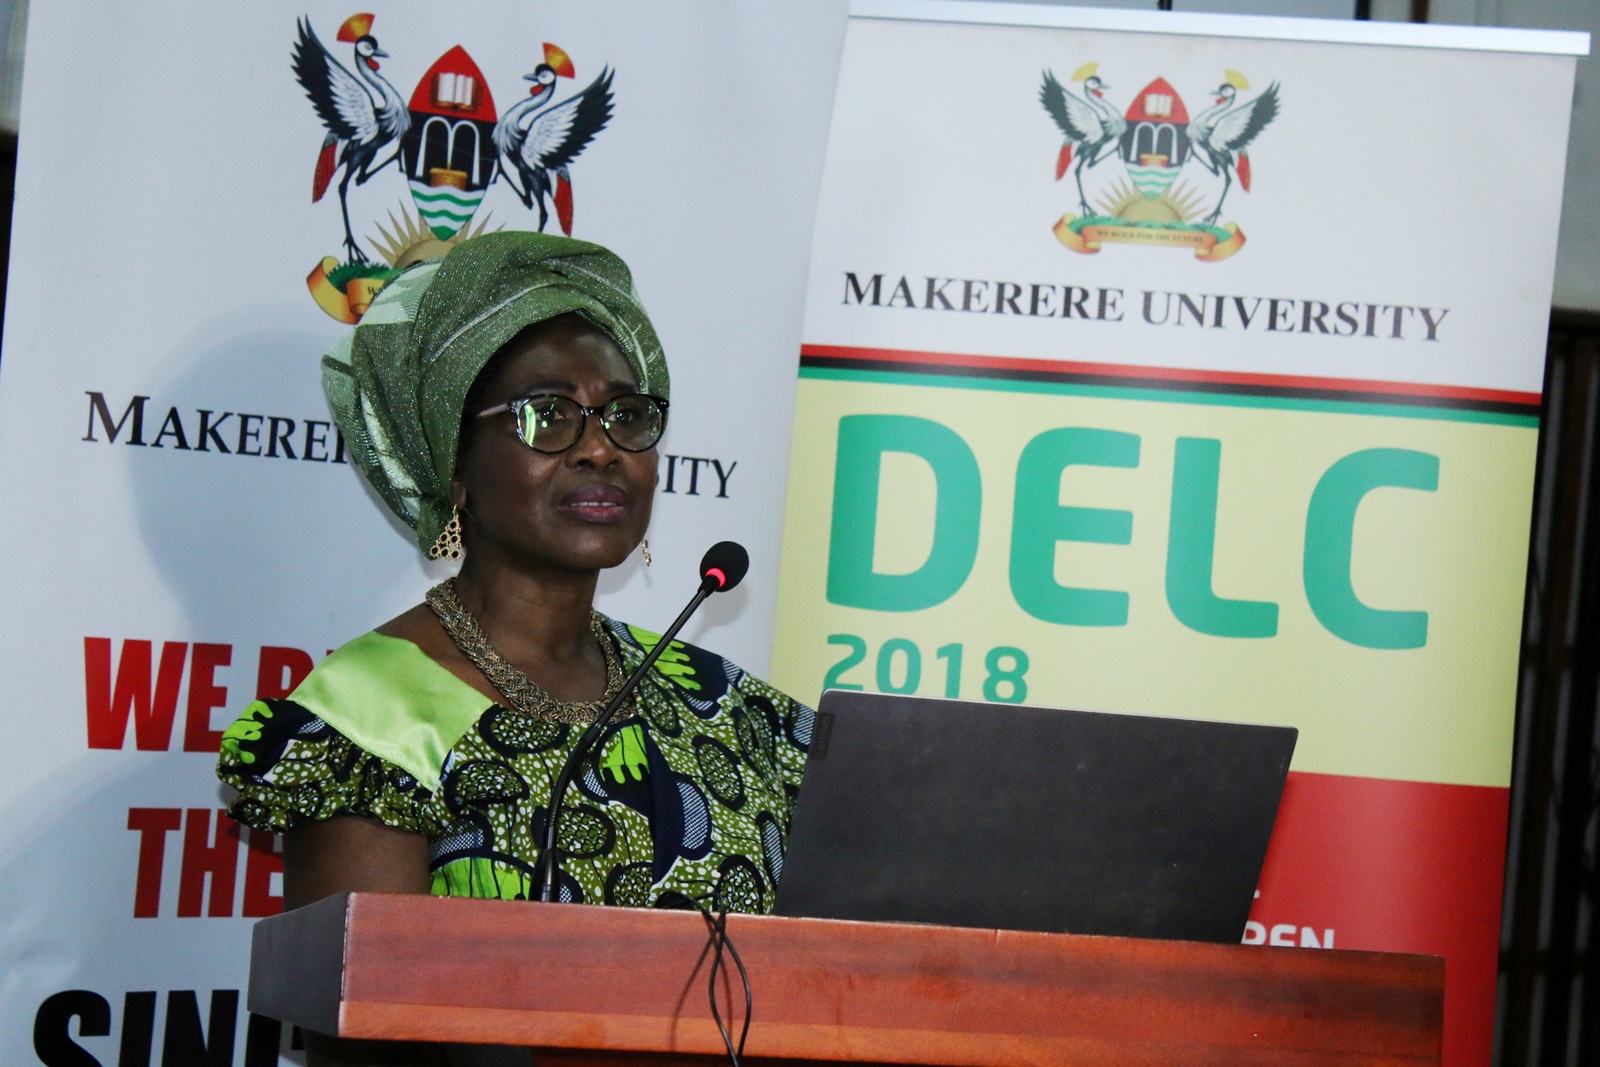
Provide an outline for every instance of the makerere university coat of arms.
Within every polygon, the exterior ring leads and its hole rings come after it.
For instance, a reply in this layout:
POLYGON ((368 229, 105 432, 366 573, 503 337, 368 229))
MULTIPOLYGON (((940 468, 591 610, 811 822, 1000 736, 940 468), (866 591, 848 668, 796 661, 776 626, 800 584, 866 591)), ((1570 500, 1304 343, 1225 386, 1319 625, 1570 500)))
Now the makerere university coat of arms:
POLYGON ((1096 253, 1105 242, 1189 247, 1201 261, 1217 261, 1232 255, 1243 246, 1246 237, 1235 223, 1219 223, 1224 203, 1236 180, 1242 191, 1251 191, 1251 167, 1248 148, 1277 115, 1280 100, 1276 81, 1247 102, 1238 97, 1251 87, 1240 72, 1227 70, 1210 106, 1191 118, 1178 92, 1162 77, 1150 82, 1122 115, 1104 98, 1108 87, 1099 76, 1097 62, 1078 66, 1070 81, 1081 84, 1081 96, 1064 87, 1050 70, 1045 71, 1039 99, 1064 138, 1056 162, 1056 180, 1062 180, 1070 169, 1076 185, 1080 215, 1066 214, 1054 224, 1054 234, 1066 248, 1082 253, 1096 253), (1102 186, 1092 209, 1084 185, 1085 172, 1114 157, 1121 157, 1127 175, 1102 186), (1206 195, 1177 179, 1191 160, 1223 183, 1213 206, 1205 211, 1206 195))
POLYGON ((373 14, 354 14, 339 27, 335 41, 351 46, 351 64, 348 68, 319 40, 308 19, 299 20, 291 61, 294 74, 326 131, 313 175, 312 202, 320 202, 338 177, 336 188, 343 222, 343 256, 325 256, 306 279, 312 296, 324 311, 341 322, 357 323, 382 285, 409 265, 447 252, 450 246, 485 230, 487 217, 473 229, 471 222, 489 187, 502 178, 526 208, 538 212, 540 231, 546 228, 552 208, 563 233, 571 235, 574 215, 571 164, 613 117, 612 71, 606 67, 584 90, 558 101, 558 78, 575 79, 575 67, 564 49, 544 43, 543 60, 523 79, 531 84, 528 96, 498 115, 486 78, 470 55, 457 44, 430 65, 408 99, 381 73, 379 60, 389 58, 372 34, 373 14), (367 238, 380 258, 370 258, 355 234, 350 215, 350 188, 362 186, 392 165, 404 176, 416 214, 401 204, 399 217, 388 211, 389 228, 374 222, 381 238, 367 238))

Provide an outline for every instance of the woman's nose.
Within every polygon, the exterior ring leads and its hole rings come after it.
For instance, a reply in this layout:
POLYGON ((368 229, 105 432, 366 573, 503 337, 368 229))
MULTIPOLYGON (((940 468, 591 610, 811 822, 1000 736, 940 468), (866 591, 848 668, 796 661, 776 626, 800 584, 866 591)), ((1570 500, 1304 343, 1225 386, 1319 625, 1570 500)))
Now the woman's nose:
POLYGON ((618 451, 608 435, 605 431, 598 413, 586 413, 578 440, 567 453, 570 460, 585 460, 599 465, 615 457, 618 451))

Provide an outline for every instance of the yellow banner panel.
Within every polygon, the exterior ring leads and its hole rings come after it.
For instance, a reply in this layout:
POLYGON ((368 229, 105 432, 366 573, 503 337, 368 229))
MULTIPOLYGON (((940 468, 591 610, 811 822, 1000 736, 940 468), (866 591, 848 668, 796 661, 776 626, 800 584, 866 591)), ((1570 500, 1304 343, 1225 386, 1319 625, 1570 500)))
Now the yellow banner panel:
POLYGON ((1292 725, 1301 731, 1293 768, 1300 771, 1486 786, 1507 786, 1536 430, 1532 419, 1272 400, 1053 392, 1028 384, 912 384, 912 375, 803 374, 798 393, 773 668, 774 682, 810 702, 827 686, 971 699, 1292 725))

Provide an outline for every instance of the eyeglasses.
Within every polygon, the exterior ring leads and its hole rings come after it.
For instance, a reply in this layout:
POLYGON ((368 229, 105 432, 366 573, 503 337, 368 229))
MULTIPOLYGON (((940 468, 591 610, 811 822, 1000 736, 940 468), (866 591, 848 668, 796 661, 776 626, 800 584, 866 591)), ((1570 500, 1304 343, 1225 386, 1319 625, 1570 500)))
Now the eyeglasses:
POLYGON ((589 415, 595 416, 610 441, 622 451, 643 452, 655 446, 665 430, 668 401, 656 396, 634 393, 616 397, 600 407, 587 407, 568 397, 557 394, 540 394, 515 399, 479 412, 476 417, 481 418, 508 411, 515 415, 515 433, 530 448, 543 454, 558 454, 571 450, 583 436, 589 415))

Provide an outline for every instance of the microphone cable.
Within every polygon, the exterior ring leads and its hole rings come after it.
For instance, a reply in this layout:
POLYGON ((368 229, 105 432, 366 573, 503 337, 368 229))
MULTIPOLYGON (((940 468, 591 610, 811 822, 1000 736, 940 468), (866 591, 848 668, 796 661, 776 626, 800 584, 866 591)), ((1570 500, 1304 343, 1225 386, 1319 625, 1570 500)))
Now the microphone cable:
MULTIPOLYGON (((753 999, 747 970, 726 929, 727 910, 715 912, 698 901, 693 901, 708 926, 708 948, 712 958, 708 979, 708 999, 711 1012, 728 1054, 731 1067, 740 1067, 751 1022, 753 999), (740 977, 744 999, 744 1018, 736 1045, 719 1009, 716 988, 719 973, 729 973, 724 958, 725 953, 731 957, 740 977)), ((730 1002, 729 1020, 731 1024, 732 1006, 730 1002)))

